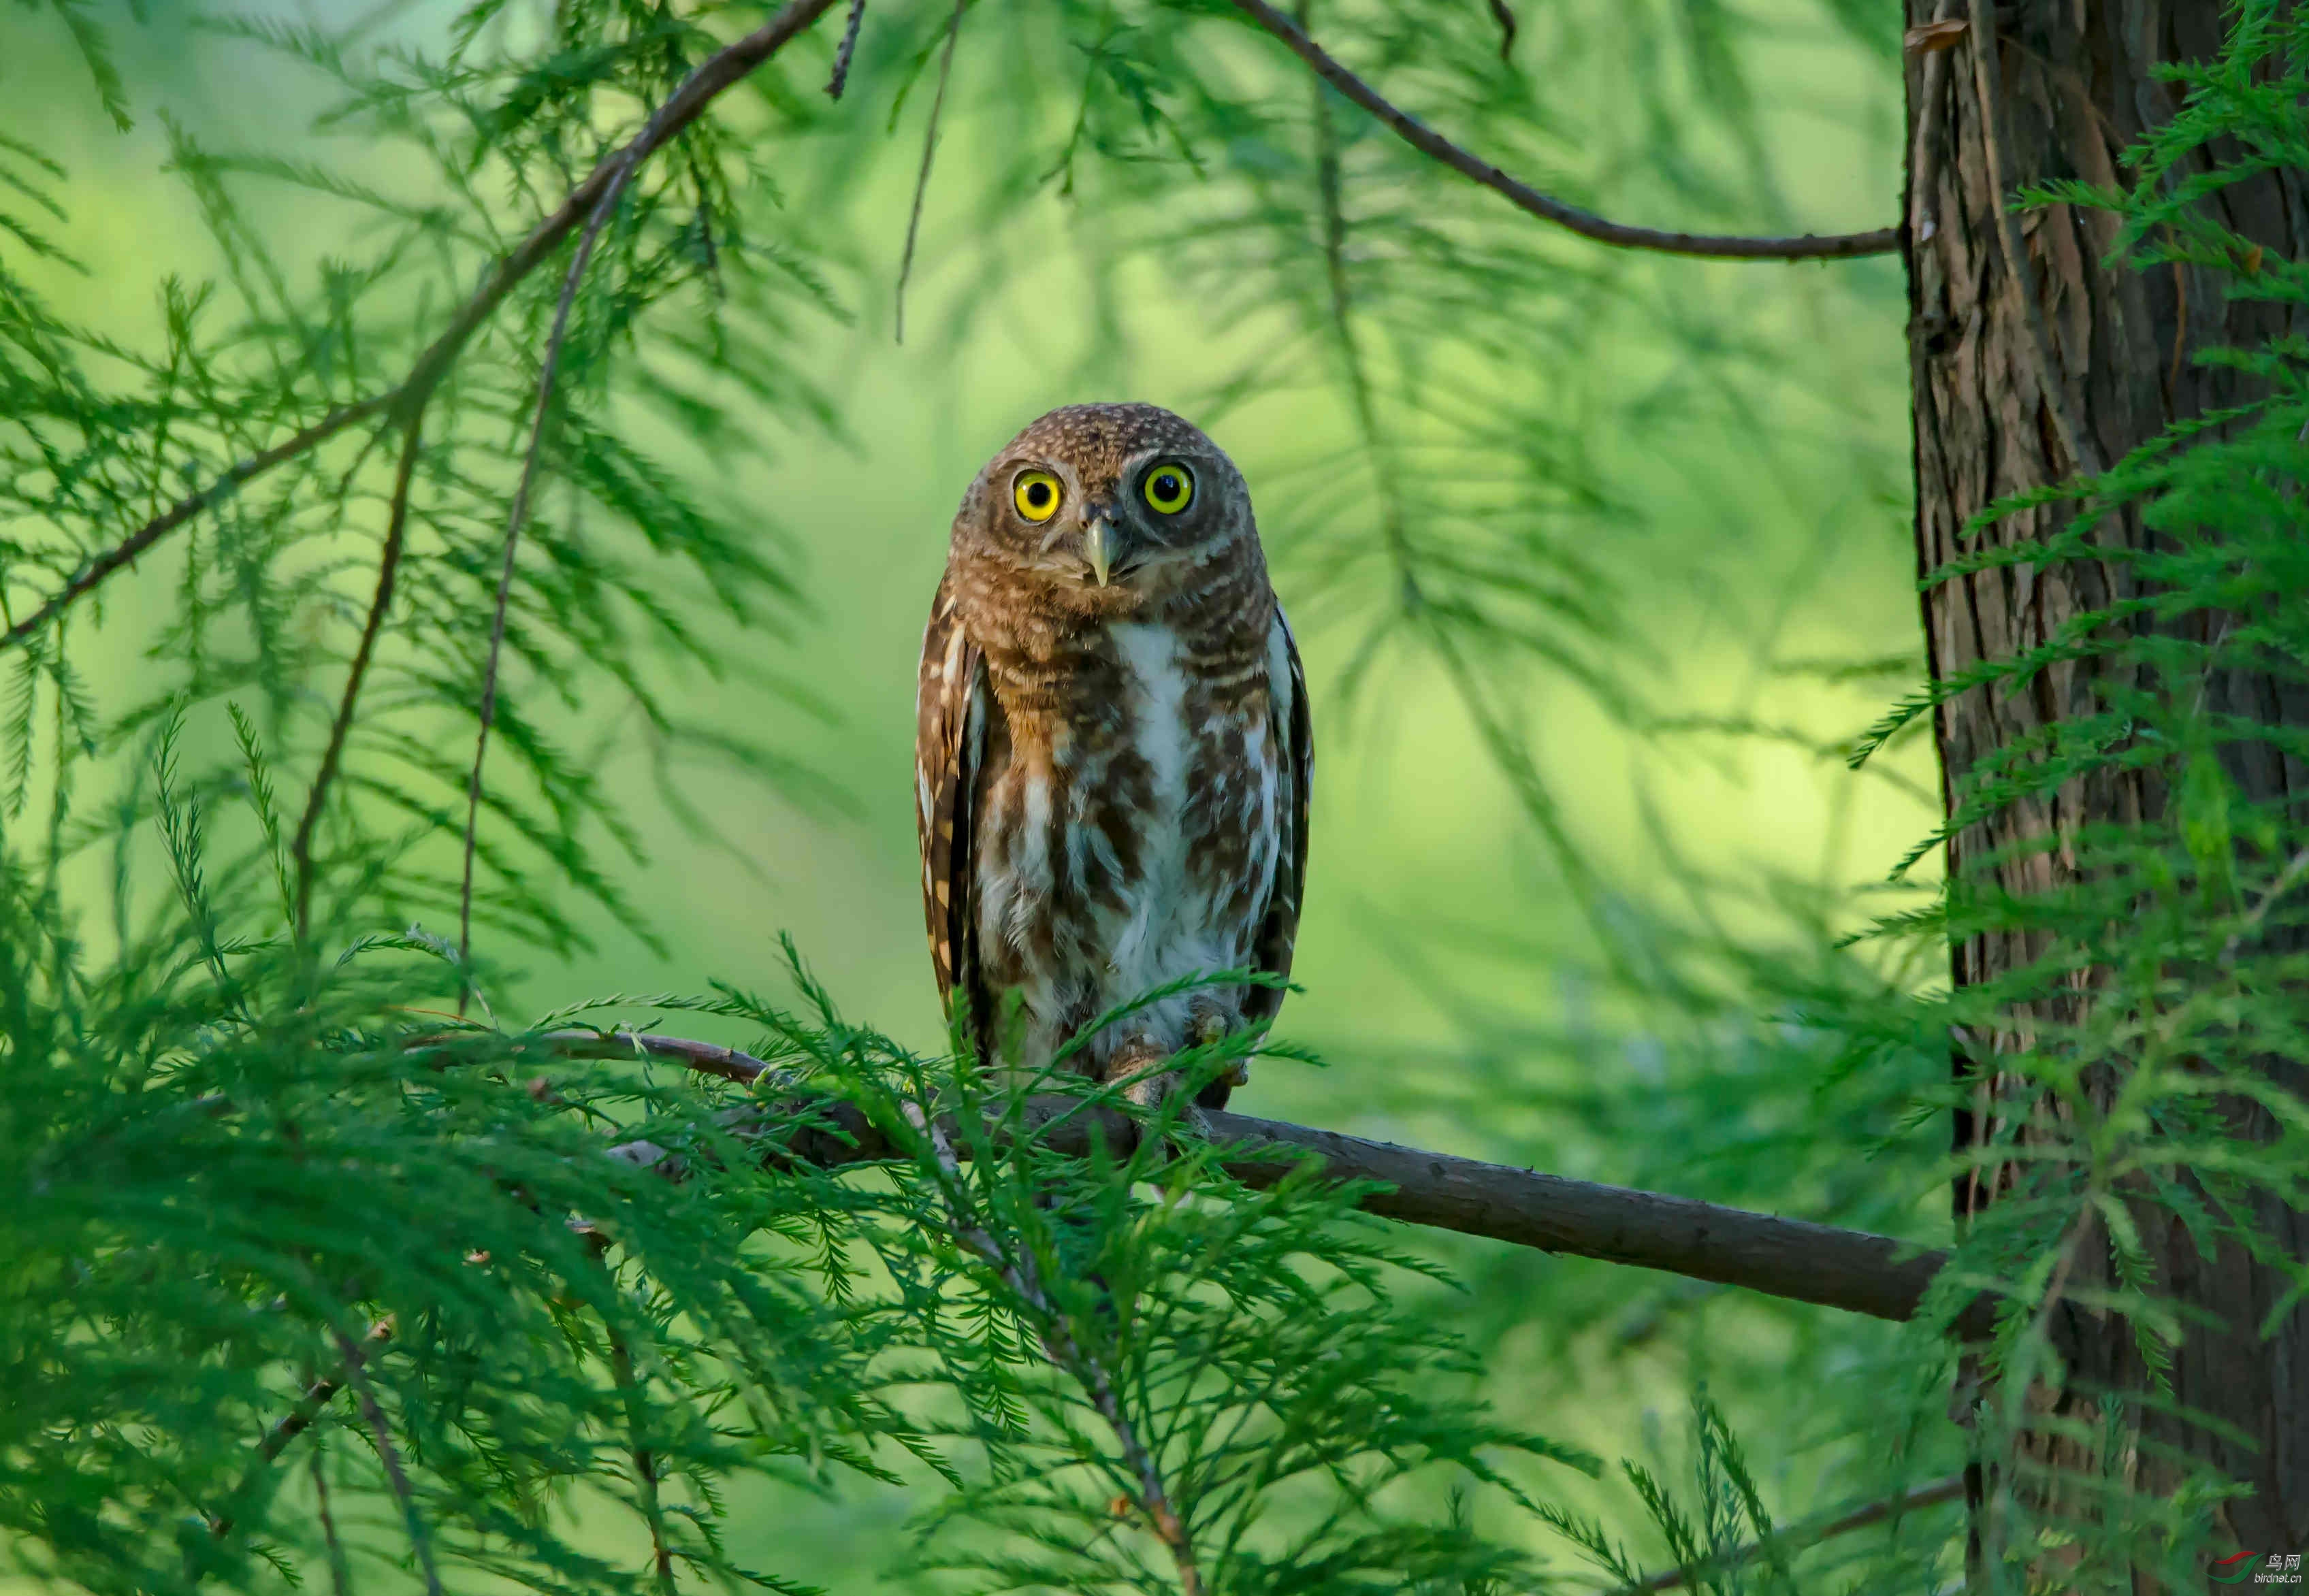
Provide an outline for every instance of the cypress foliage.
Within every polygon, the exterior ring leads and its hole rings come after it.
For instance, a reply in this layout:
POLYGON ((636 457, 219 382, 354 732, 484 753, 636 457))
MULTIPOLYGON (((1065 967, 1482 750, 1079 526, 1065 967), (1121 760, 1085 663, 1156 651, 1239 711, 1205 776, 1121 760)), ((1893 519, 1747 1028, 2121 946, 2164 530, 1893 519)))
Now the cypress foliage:
MULTIPOLYGON (((929 1502, 900 1555, 930 1590, 1481 1593, 1538 1588, 1568 1561, 1630 1588, 1670 1564, 1708 1592, 1927 1588, 1961 1566, 1946 1475, 1993 1464, 1985 1577, 2199 1584, 2247 1464, 2228 1471, 2173 1443, 2188 1423, 2159 1372, 2212 1333, 2151 1265, 2144 1228, 2174 1227, 2206 1259, 2241 1249, 2291 1282, 2248 1338, 2298 1313, 2309 1269, 2284 1228, 2309 1203, 2296 1067, 2308 833, 2284 803, 2247 804, 2224 771, 2237 759, 2304 757, 2298 719, 2208 691, 2225 671, 2297 684, 2309 659, 2301 483, 2306 380, 2297 339, 2226 352, 2261 396, 2047 496, 2075 513, 2019 565, 2108 556, 2098 518, 2136 510, 2159 536, 2131 556, 2135 584, 2034 652, 1917 687, 1849 744, 1809 749, 1877 770, 1957 694, 2036 691, 2055 665, 2096 660, 2099 695, 1983 764, 1894 876, 1926 875, 1948 835, 1997 807, 2124 772, 2177 795, 2166 818, 2045 842, 2072 851, 2075 884, 2028 900, 1911 886, 1910 909, 1786 881, 1719 882, 1659 830, 1683 908, 1606 880, 1581 847, 1526 712, 1532 694, 1574 692, 1647 737, 1698 748, 1804 735, 1677 702, 1635 667, 1652 645, 1635 562, 1600 550, 1634 513, 1598 433, 1743 414, 1779 358, 1767 332, 1725 324, 1662 263, 1601 263, 1444 172, 1213 5, 1025 1, 844 19, 822 0, 752 5, 474 0, 416 43, 318 24, 212 16, 203 25, 327 89, 319 123, 407 163, 394 179, 166 127, 170 163, 206 227, 213 278, 74 259, 68 172, 35 130, 0 126, 0 1559, 39 1583, 100 1591, 471 1588, 485 1578, 543 1591, 809 1588, 732 1550, 732 1494, 776 1487, 929 1502), (1126 1107, 1065 1079, 1001 1087, 854 1022, 791 955, 778 1002, 750 990, 615 995, 525 1021, 499 1011, 519 958, 566 958, 666 907, 638 899, 649 831, 604 774, 641 746, 678 814, 685 772, 735 772, 804 801, 835 800, 769 736, 736 735, 688 711, 699 680, 729 678, 809 713, 807 673, 730 634, 783 639, 805 613, 807 528, 783 525, 635 437, 651 416, 724 465, 846 436, 837 384, 790 351, 852 309, 848 190, 899 112, 998 99, 1033 137, 969 161, 888 157, 956 186, 982 224, 1058 189, 1086 224, 1102 324, 1120 332, 1120 285, 1151 257, 1241 337, 1241 367, 1215 377, 1209 411, 1302 392, 1330 439, 1267 477, 1272 540, 1302 626, 1351 637, 1337 722, 1371 704, 1384 672, 1433 671, 1511 791, 1589 932, 1578 989, 1594 1000, 1543 1027, 1445 957, 1405 962, 1459 1016, 1461 1048, 1423 1079, 1418 1109, 1511 1105, 1549 1121, 1550 1146, 1622 1152, 1634 1179, 1880 1230, 1945 1240, 1917 1218, 1919 1196, 1976 1176, 2002 1189, 1910 1324, 1820 1327, 1820 1310, 1772 1303, 1761 1373, 1702 1324, 1718 1291, 1598 1272, 1552 1276, 1543 1346, 1524 1259, 1431 1244, 1354 1212, 1359 1190, 1302 1170, 1246 1184, 1188 1126, 1059 1152, 1042 1133, 1051 1094, 1126 1107), (1510 1414, 1673 1341, 1689 1444, 1666 1464, 1603 1460, 1510 1414), (1655 317, 1692 361, 1576 410, 1533 373, 1590 359, 1607 315, 1655 317), (2060 1319, 2074 1308, 2133 1325, 2144 1379, 2093 1388, 2063 1371, 2060 1319), (80 270, 151 298, 149 331, 80 324, 52 305, 42 273, 80 270), (688 1070, 634 1040, 676 1015, 721 1026, 770 1067, 688 1070), (1948 1040, 1994 1037, 1996 1134, 1951 1160, 1943 1116, 1978 1104, 1948 1040), (1951 939, 2026 931, 2041 955, 2009 984, 1950 993, 1951 939), (1946 1332, 1978 1293, 2000 1303, 1995 1339, 1966 1367, 1961 1431, 1946 1332), (1817 1454, 1832 1505, 1777 1521, 1766 1497, 1817 1454), (2000 1467, 2045 1426, 2066 1427, 2065 1484, 2000 1467), (1717 1390, 1768 1390, 1786 1433, 1759 1434, 1717 1390), (862 1125, 888 1155, 849 1169, 820 1154, 862 1125), (105 680, 94 651, 132 631, 148 656, 105 680)), ((1629 76, 1657 188, 1763 231, 1788 217, 1730 13, 1696 0, 1590 19, 1492 7, 1302 5, 1296 22, 1517 172, 1546 171, 1571 142, 1519 64, 1542 47, 1674 65, 1629 76)), ((2183 259, 2289 304, 2309 287, 2222 225, 2225 179, 2309 159, 2309 31, 2276 0, 2240 0, 2219 61, 2175 74, 2181 108, 2114 194, 2069 186, 2032 197, 2111 207, 2142 268, 2183 259)), ((148 25, 60 1, 39 17, 78 53, 104 113, 147 116, 115 61, 113 29, 148 25)), ((973 284, 928 336, 951 341, 1015 261, 1016 239, 990 224, 947 263, 973 284)), ((1907 654, 1786 668, 1846 683, 1916 674, 1907 654)), ((1890 54, 1874 6, 1823 7, 1823 26, 1890 54)), ((1564 972, 1576 962, 1493 949, 1495 962, 1564 972)))

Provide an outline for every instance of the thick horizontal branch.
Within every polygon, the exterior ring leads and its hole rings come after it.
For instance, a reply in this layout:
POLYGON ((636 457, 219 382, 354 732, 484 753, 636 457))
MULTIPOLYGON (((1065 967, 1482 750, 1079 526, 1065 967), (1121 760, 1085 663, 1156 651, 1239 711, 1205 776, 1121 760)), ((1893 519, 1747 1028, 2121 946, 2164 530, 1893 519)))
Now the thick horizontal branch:
POLYGON ((1780 261, 1851 258, 1893 253, 1900 247, 1899 229, 1885 228, 1860 233, 1826 236, 1761 237, 1697 234, 1636 227, 1616 222, 1535 189, 1447 139, 1392 104, 1322 48, 1288 16, 1264 0, 1233 0, 1236 8, 1286 46, 1333 89, 1375 117, 1421 153, 1496 192, 1524 211, 1589 238, 1613 246, 1704 258, 1780 261))
MULTIPOLYGON (((1224 1160, 1230 1174, 1253 1186, 1270 1186, 1309 1156, 1336 1179, 1379 1182, 1390 1188, 1364 1198, 1364 1210, 1388 1218, 1568 1255, 1639 1266, 1893 1321, 1908 1320, 1948 1255, 1938 1250, 1916 1251, 1891 1238, 1668 1195, 1578 1180, 1347 1135, 1342 1133, 1221 1111, 1203 1114, 1212 1141, 1241 1152, 1224 1160)), ((751 1085, 771 1068, 761 1060, 710 1044, 645 1034, 548 1033, 527 1044, 576 1058, 657 1056, 722 1078, 751 1085)), ((790 1159, 822 1169, 906 1156, 854 1106, 830 1099, 810 1104, 820 1124, 785 1143, 790 1159)), ((1057 1096, 1030 1102, 1026 1128, 1062 1153, 1086 1152, 1094 1135, 1126 1145, 1137 1129, 1126 1116, 1057 1096)), ((1989 1333, 1993 1305, 1982 1298, 1959 1318, 1956 1330, 1967 1340, 1989 1333)), ((630 1161, 657 1165, 673 1156, 653 1143, 636 1142, 616 1150, 630 1161)))
POLYGON ((111 548, 92 557, 30 617, 0 634, 0 648, 19 643, 169 534, 253 479, 316 448, 352 425, 385 413, 406 415, 430 396, 468 342, 523 280, 540 266, 592 212, 614 184, 696 120, 720 94, 741 81, 830 9, 835 0, 790 0, 768 22, 708 57, 654 110, 639 134, 599 163, 518 245, 496 261, 478 289, 393 388, 341 407, 281 444, 233 464, 211 485, 177 501, 111 548))

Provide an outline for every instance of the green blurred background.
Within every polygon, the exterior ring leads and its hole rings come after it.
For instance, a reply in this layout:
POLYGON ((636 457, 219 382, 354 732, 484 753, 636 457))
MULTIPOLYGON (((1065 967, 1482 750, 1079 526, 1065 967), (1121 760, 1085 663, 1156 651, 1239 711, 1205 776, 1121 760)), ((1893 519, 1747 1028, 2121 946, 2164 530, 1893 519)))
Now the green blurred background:
MULTIPOLYGON (((927 1048, 940 1035, 921 924, 911 807, 915 651, 956 498, 982 460, 1033 415, 1061 402, 1129 396, 1197 417, 1253 332, 1165 278, 1158 248, 1099 280, 1097 227, 1052 186, 986 231, 983 179, 1021 158, 999 57, 966 37, 922 223, 903 345, 890 315, 926 95, 882 131, 890 94, 865 57, 852 88, 866 129, 797 150, 787 207, 845 240, 837 298, 856 314, 802 326, 789 355, 831 390, 842 424, 832 433, 769 420, 771 459, 730 466, 670 436, 647 439, 704 483, 756 506, 798 555, 812 612, 783 635, 726 635, 803 685, 824 713, 701 677, 683 688, 692 709, 736 731, 762 732, 824 783, 775 792, 703 766, 674 777, 705 828, 678 823, 650 772, 582 703, 566 720, 616 763, 650 857, 623 871, 664 950, 593 914, 597 951, 558 964, 522 957, 516 1014, 609 991, 698 991, 711 978, 774 988, 781 933, 790 934, 847 1011, 927 1048)), ((1935 819, 1930 748, 1912 741, 1856 774, 1832 753, 1922 670, 1907 517, 1902 289, 1893 261, 1781 266, 1638 258, 1577 244, 1565 252, 1613 285, 1592 307, 1580 364, 1527 374, 1535 393, 1579 422, 1616 509, 1591 552, 1625 587, 1630 640, 1609 669, 1643 703, 1720 729, 1634 728, 1560 675, 1520 677, 1510 709, 1614 918, 1656 934, 1795 958, 1881 904, 1864 893, 1935 819), (1818 661, 1890 661, 1839 681, 1818 661)), ((1603 967, 1592 926, 1440 671, 1413 655, 1388 655, 1347 717, 1332 698, 1364 619, 1310 605, 1302 625, 1319 745, 1310 900, 1281 1035, 1328 1062, 1267 1061, 1235 1108, 1460 1153, 1822 1216, 1853 1206, 1773 1155, 1774 1136, 1822 1108, 1745 1027, 1691 1001, 1658 1014, 1603 967), (1740 1071, 1756 1070, 1753 1123, 1743 1122, 1740 1071)), ((1682 12, 1596 0, 1520 4, 1519 60, 1558 127, 1557 169, 1523 173, 1632 221, 1756 230, 1862 229, 1895 220, 1899 76, 1890 48, 1800 0, 1762 0, 1723 21, 1750 87, 1763 170, 1670 50, 1682 12), (1748 172, 1731 202, 1655 155, 1668 136, 1695 169, 1748 172), (1632 73, 1691 112, 1665 125, 1624 86, 1632 73)), ((1725 1402, 1786 1516, 1862 1494, 1869 1483, 1868 1418, 1892 1331, 1755 1304, 1598 1264, 1415 1234, 1468 1282, 1435 1310, 1487 1348, 1502 1411, 1607 1457, 1675 1455, 1695 1381, 1725 1402)), ((68 242, 89 273, 12 262, 64 311, 132 337, 151 332, 156 278, 213 263, 188 196, 164 168, 163 110, 217 144, 296 146, 320 92, 273 55, 194 28, 189 7, 159 0, 142 26, 111 14, 138 125, 124 134, 104 119, 54 14, 0 11, 0 104, 70 166, 68 242)), ((825 1500, 794 1490, 743 1508, 734 1555, 847 1592, 911 1588, 888 1572, 911 1501, 894 1492, 825 1500)), ((1209 421, 1253 487, 1287 606, 1311 579, 1287 538, 1293 484, 1352 430, 1336 393, 1298 388, 1258 395, 1209 421)), ((1942 1134, 1934 1124, 1903 1131, 1854 1110, 1852 1166, 1877 1224, 1933 1240, 1941 1205, 1916 1173, 1942 1134), (1883 1134, 1892 1150, 1868 1165, 1857 1148, 1883 1134)), ((138 658, 135 617, 169 597, 160 558, 111 591, 101 651, 122 684, 159 667, 138 658)), ((259 211, 290 258, 316 259, 335 244, 287 197, 259 211)), ((423 174, 318 138, 313 153, 385 183, 423 174)), ((1639 1522, 1623 1487, 1563 1488, 1624 1529, 1639 1522)), ((311 0, 265 13, 332 23, 374 6, 311 0)), ((395 6, 381 24, 422 39, 448 8, 395 6)))

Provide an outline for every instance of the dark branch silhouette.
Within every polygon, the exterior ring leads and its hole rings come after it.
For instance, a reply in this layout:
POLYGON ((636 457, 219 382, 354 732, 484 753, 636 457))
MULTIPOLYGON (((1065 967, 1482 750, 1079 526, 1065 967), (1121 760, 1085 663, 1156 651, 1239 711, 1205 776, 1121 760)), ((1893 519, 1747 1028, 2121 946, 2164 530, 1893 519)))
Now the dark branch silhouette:
POLYGON ((1233 0, 1238 10, 1283 43, 1343 96, 1373 116, 1421 153, 1500 194, 1524 211, 1589 238, 1617 246, 1705 258, 1746 260, 1843 259, 1893 253, 1900 247, 1900 229, 1890 227, 1856 234, 1760 237, 1697 234, 1636 227, 1616 222, 1535 190, 1438 134, 1391 103, 1323 49, 1289 17, 1264 0, 1233 0))

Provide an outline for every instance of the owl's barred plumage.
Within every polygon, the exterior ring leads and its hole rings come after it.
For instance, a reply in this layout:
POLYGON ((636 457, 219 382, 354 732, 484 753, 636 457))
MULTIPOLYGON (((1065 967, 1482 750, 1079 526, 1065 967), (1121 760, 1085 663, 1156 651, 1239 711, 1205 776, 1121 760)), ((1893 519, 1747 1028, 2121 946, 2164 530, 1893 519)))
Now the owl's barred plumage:
MULTIPOLYGON (((1103 404, 1058 409, 1032 424, 987 465, 964 496, 924 640, 918 699, 917 790, 926 918, 941 997, 968 1003, 979 1057, 1043 1069, 1064 1043, 1102 1014, 1178 979, 1242 968, 1288 974, 1303 890, 1312 740, 1304 681, 1293 641, 1268 581, 1245 485, 1232 463, 1197 427, 1153 405, 1103 404), (1165 514, 1154 502, 1175 500, 1179 469, 1189 474, 1190 501, 1165 514), (1008 993, 1016 993, 1018 1033, 997 1039, 1008 993)), ((1206 986, 1150 1005, 1109 1025, 1076 1057, 1094 1074, 1138 1074, 1182 1048, 1276 1013, 1278 988, 1206 986)), ((1222 1106, 1233 1081, 1207 1086, 1199 1101, 1222 1106)))

